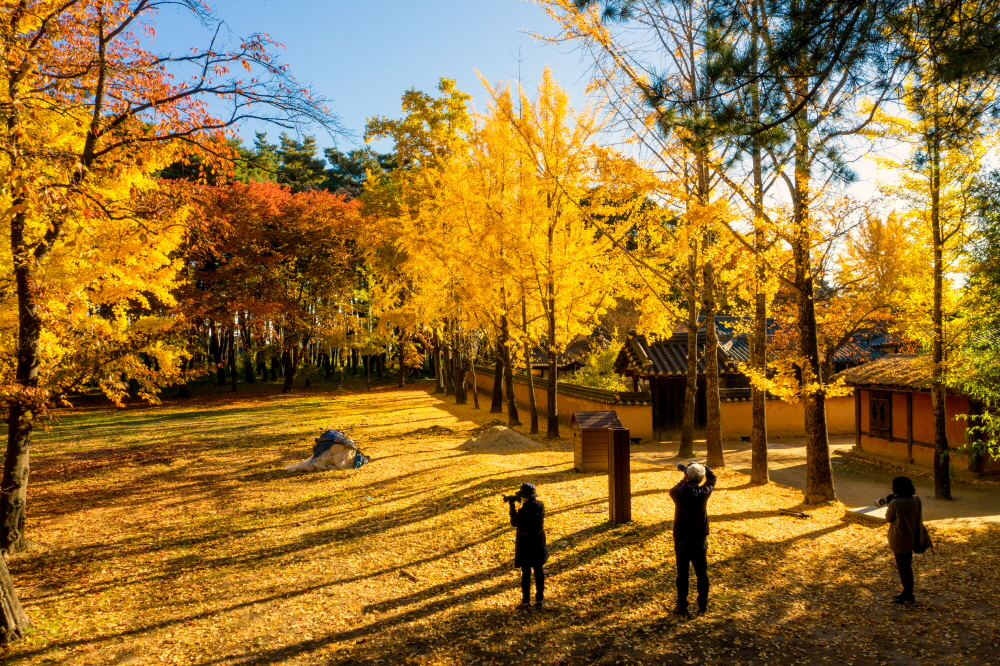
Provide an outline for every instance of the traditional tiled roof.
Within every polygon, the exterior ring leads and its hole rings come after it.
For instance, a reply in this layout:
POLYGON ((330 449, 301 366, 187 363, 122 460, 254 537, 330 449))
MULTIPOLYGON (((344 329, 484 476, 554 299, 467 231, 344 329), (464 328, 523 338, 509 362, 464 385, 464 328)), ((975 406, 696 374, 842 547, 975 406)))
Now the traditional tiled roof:
MULTIPOLYGON (((628 339, 615 362, 615 371, 620 374, 627 374, 641 377, 662 376, 684 376, 687 372, 687 355, 688 333, 675 334, 664 340, 649 342, 645 336, 634 333, 629 333, 628 339)), ((721 343, 717 351, 721 374, 738 374, 736 362, 743 360, 744 350, 735 338, 721 343)), ((697 372, 703 376, 705 372, 704 358, 706 337, 702 331, 697 338, 699 358, 697 372)))
POLYGON ((913 390, 923 390, 929 388, 932 377, 932 363, 930 357, 907 354, 887 354, 883 358, 855 367, 843 371, 834 376, 833 379, 844 378, 846 385, 858 387, 872 387, 905 388, 913 390))
MULTIPOLYGON (((558 367, 562 370, 575 370, 584 366, 590 353, 590 339, 582 335, 567 347, 564 353, 559 356, 558 367)), ((535 347, 531 352, 531 368, 547 368, 549 363, 548 353, 540 347, 535 347)))
MULTIPOLYGON (((676 376, 687 375, 687 333, 676 333, 665 340, 649 342, 645 336, 631 333, 616 362, 615 371, 620 374, 636 375, 640 377, 659 376, 676 376)), ((739 373, 737 364, 750 362, 749 340, 746 334, 738 332, 737 325, 741 319, 736 317, 718 317, 715 324, 719 333, 719 351, 720 373, 739 373)), ((886 352, 873 346, 868 335, 858 334, 833 354, 833 363, 855 365, 868 363, 886 357, 886 352)), ((698 374, 704 374, 704 347, 706 335, 703 330, 698 335, 698 351, 699 355, 698 374)), ((775 329, 773 321, 768 321, 768 335, 772 334, 775 329)))
POLYGON ((842 363, 861 364, 880 359, 886 356, 886 352, 872 345, 867 339, 857 336, 834 353, 833 363, 842 363))

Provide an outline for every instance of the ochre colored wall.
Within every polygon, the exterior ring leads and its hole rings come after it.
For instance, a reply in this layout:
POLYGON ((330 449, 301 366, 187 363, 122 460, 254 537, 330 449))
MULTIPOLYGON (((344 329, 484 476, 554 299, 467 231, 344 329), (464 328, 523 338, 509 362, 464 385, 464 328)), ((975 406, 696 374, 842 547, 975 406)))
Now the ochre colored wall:
MULTIPOLYGON (((647 440, 653 437, 651 406, 625 405, 613 405, 559 393, 558 410, 560 422, 568 423, 573 412, 596 411, 616 411, 623 427, 629 428, 631 437, 640 437, 647 440)), ((766 404, 769 437, 804 437, 804 402, 790 403, 779 400, 768 400, 766 404)), ((744 436, 750 437, 752 422, 752 402, 722 402, 721 407, 722 435, 724 439, 734 440, 744 436)), ((826 402, 828 429, 831 435, 853 434, 855 429, 853 396, 829 398, 826 402)), ((527 410, 528 388, 525 383, 514 382, 515 399, 520 409, 527 410)), ((492 394, 493 376, 477 371, 476 376, 480 391, 488 395, 492 394)), ((546 416, 546 392, 540 388, 535 388, 535 398, 540 417, 546 416)), ((525 423, 526 419, 523 414, 520 419, 525 423)))
POLYGON ((933 444, 934 440, 933 429, 933 414, 930 394, 913 392, 913 440, 929 444, 933 444))
MULTIPOLYGON (((617 405, 602 403, 574 396, 565 395, 560 393, 557 399, 557 409, 560 422, 568 425, 570 418, 574 412, 615 411, 622 426, 630 430, 630 436, 648 440, 652 438, 652 410, 650 406, 630 405, 617 405)), ((528 384, 514 381, 515 400, 519 408, 524 410, 520 416, 522 422, 528 422, 526 414, 528 407, 528 384)), ((547 395, 544 389, 536 387, 534 391, 536 404, 540 418, 547 418, 547 395)), ((492 394, 493 376, 476 371, 476 378, 479 389, 488 396, 492 394)))
POLYGON ((892 417, 892 433, 893 437, 906 439, 907 435, 907 395, 903 393, 891 393, 892 417))
MULTIPOLYGON (((935 454, 933 446, 933 414, 930 393, 912 392, 913 438, 912 463, 932 468, 935 454)), ((894 441, 862 435, 860 439, 862 450, 877 455, 906 462, 910 460, 908 455, 906 419, 906 393, 892 393, 893 414, 893 437, 900 441, 894 441)), ((965 397, 948 395, 946 399, 946 426, 952 464, 960 470, 968 467, 968 456, 958 451, 967 443, 966 435, 967 421, 956 417, 969 411, 969 401, 965 397)), ((869 391, 860 391, 861 398, 861 430, 867 433, 869 418, 869 391)), ((987 473, 1000 473, 1000 460, 989 457, 983 462, 983 471, 987 473)))
MULTIPOLYGON (((933 426, 933 413, 930 393, 914 392, 912 398, 913 439, 916 443, 932 445, 934 441, 933 426)), ((949 445, 953 448, 960 448, 965 445, 967 422, 957 416, 968 413, 969 403, 967 398, 959 396, 946 396, 946 426, 949 445)), ((892 392, 892 437, 907 439, 906 392, 892 392)), ((863 390, 861 394, 861 430, 867 433, 869 424, 869 391, 863 390)))
MULTIPOLYGON (((780 400, 767 400, 766 405, 768 437, 804 437, 804 402, 790 403, 780 400)), ((752 402, 721 402, 722 433, 723 439, 737 439, 750 436, 752 425, 752 402)), ((826 402, 827 421, 829 433, 833 435, 846 434, 853 434, 855 430, 853 396, 829 398, 826 402)))
MULTIPOLYGON (((890 441, 879 438, 873 438, 866 435, 861 435, 861 450, 901 461, 908 461, 907 443, 905 441, 899 442, 890 441)), ((914 446, 914 456, 916 457, 918 450, 923 447, 914 446)))
POLYGON ((946 431, 950 448, 962 448, 967 442, 966 433, 966 429, 969 425, 966 419, 955 418, 959 415, 968 414, 970 409, 969 402, 966 397, 958 396, 946 396, 946 431))

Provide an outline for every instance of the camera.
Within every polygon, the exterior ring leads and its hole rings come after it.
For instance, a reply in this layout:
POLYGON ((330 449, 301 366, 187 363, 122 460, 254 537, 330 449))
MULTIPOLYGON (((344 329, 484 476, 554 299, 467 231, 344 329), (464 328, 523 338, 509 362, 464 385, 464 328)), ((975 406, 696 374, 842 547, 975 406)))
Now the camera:
POLYGON ((516 495, 507 495, 505 494, 501 496, 505 502, 514 502, 518 500, 520 498, 516 495))
POLYGON ((885 497, 876 499, 875 502, 875 506, 882 507, 886 506, 894 499, 894 495, 892 494, 885 497))

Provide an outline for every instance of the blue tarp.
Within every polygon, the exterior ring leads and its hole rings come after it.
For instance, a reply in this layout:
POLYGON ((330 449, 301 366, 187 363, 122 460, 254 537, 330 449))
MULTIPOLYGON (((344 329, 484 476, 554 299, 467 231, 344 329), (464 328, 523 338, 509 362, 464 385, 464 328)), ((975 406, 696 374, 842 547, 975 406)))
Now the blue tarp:
POLYGON ((313 448, 313 454, 312 458, 315 459, 328 450, 335 444, 341 444, 349 448, 357 449, 352 439, 342 432, 334 430, 328 430, 315 440, 315 444, 313 448))

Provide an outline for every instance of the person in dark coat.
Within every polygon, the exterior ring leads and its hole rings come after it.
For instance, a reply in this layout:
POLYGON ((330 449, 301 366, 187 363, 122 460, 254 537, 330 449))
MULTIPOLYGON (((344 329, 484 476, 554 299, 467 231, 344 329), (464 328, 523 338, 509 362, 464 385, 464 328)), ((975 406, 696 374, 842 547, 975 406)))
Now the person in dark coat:
POLYGON ((515 499, 510 499, 509 504, 511 525, 517 528, 516 532, 514 565, 522 571, 521 582, 522 596, 521 607, 530 606, 531 573, 533 568, 535 579, 535 606, 540 607, 544 605, 544 565, 548 558, 544 526, 545 509, 543 503, 537 499, 535 486, 530 483, 524 483, 514 496, 521 506, 515 510, 515 499))
POLYGON ((709 590, 709 580, 707 574, 707 538, 709 531, 709 523, 707 511, 707 502, 718 479, 709 467, 698 463, 677 466, 685 474, 684 479, 670 490, 670 495, 675 504, 675 513, 673 527, 677 573, 677 604, 673 612, 681 615, 688 614, 689 565, 693 565, 697 581, 697 602, 699 612, 706 613, 709 590))
POLYGON ((921 533, 922 507, 920 498, 916 496, 915 487, 909 477, 901 476, 892 480, 892 494, 887 497, 888 505, 885 519, 889 523, 888 538, 889 546, 893 553, 903 589, 902 593, 893 599, 896 604, 915 604, 914 589, 914 577, 912 563, 915 542, 921 533))

